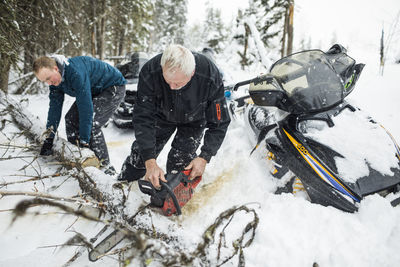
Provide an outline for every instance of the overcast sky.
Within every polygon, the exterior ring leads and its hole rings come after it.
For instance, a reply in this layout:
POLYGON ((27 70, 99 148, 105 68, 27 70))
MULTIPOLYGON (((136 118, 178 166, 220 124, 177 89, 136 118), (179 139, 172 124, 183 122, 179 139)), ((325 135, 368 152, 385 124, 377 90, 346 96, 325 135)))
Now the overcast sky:
MULTIPOLYGON (((392 36, 390 51, 395 54, 400 54, 400 49, 394 46, 399 41, 400 31, 400 22, 398 17, 400 13, 400 0, 380 0, 378 5, 371 3, 367 5, 364 0, 336 0, 333 2, 330 0, 295 0, 294 29, 295 27, 295 42, 300 44, 301 40, 308 42, 311 38, 312 42, 312 46, 321 46, 320 49, 330 45, 334 41, 338 42, 347 47, 351 46, 356 48, 359 44, 366 45, 370 45, 373 50, 379 44, 382 28, 385 32, 385 39, 388 40, 391 32, 396 32, 396 36, 392 36)), ((221 10, 221 15, 226 24, 236 17, 238 7, 245 9, 248 5, 248 0, 214 0, 210 2, 213 7, 221 10)), ((203 22, 205 18, 205 11, 208 0, 188 0, 188 21, 190 25, 196 22, 203 22)))
POLYGON ((207 2, 210 2, 213 7, 221 10, 221 16, 225 23, 227 23, 236 18, 237 11, 240 7, 244 8, 248 6, 248 0, 215 0, 211 1, 207 0, 188 0, 188 19, 189 25, 200 21, 201 23, 205 18, 205 11, 207 2))

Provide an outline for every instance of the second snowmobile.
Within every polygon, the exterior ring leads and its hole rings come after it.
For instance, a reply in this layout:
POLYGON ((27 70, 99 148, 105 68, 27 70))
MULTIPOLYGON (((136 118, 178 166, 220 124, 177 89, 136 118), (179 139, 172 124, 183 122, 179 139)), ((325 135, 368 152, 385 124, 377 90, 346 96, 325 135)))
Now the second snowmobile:
POLYGON ((126 95, 123 102, 122 102, 113 115, 113 121, 115 125, 119 128, 126 129, 133 129, 132 117, 134 106, 136 102, 137 88, 139 73, 144 64, 148 61, 149 58, 147 54, 143 52, 134 52, 129 56, 129 62, 124 64, 120 64, 116 66, 120 71, 123 75, 127 81, 126 90, 126 95))

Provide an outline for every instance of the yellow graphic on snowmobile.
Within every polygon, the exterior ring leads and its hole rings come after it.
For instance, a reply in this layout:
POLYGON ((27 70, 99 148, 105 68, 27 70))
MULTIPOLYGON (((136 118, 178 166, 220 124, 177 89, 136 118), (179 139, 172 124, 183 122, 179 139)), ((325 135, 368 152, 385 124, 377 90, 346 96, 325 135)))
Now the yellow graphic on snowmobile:
POLYGON ((344 194, 350 197, 354 200, 358 202, 361 201, 350 191, 337 179, 321 164, 311 155, 310 154, 304 146, 296 140, 284 129, 283 130, 296 149, 298 150, 305 160, 312 168, 318 175, 320 178, 344 194))

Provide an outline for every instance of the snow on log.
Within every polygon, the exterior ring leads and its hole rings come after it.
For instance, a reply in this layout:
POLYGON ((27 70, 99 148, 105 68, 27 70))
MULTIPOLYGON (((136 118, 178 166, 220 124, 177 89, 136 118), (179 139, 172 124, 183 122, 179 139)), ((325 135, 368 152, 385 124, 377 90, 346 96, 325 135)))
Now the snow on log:
MULTIPOLYGON (((45 131, 44 123, 37 117, 32 114, 24 108, 14 99, 0 90, 0 101, 7 109, 10 113, 18 127, 25 131, 28 136, 35 141, 41 143, 45 137, 44 136, 45 131)), ((53 150, 57 158, 68 165, 74 167, 78 165, 82 167, 92 166, 99 168, 99 161, 92 151, 89 149, 80 148, 57 136, 54 141, 53 150)))
MULTIPOLYGON (((54 155, 60 162, 63 165, 71 169, 71 175, 78 180, 81 190, 98 202, 104 202, 107 209, 112 214, 118 213, 118 209, 116 206, 124 202, 123 200, 124 194, 123 189, 112 187, 115 181, 99 169, 99 161, 92 150, 85 148, 80 148, 72 144, 60 137, 55 137, 53 148, 54 155)), ((46 131, 43 122, 37 117, 32 114, 10 95, 7 95, 0 91, 0 103, 8 112, 13 119, 15 124, 23 131, 24 135, 34 141, 41 143, 45 137, 46 131)))

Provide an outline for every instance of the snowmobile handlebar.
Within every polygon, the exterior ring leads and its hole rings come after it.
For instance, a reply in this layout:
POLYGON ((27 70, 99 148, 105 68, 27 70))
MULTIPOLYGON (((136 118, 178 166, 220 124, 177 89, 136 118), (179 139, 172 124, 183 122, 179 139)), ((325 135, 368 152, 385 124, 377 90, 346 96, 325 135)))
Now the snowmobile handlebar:
POLYGON ((240 82, 236 83, 233 88, 232 90, 235 91, 237 91, 238 88, 245 85, 252 83, 254 79, 249 79, 251 80, 247 80, 240 82))
POLYGON ((233 91, 237 91, 238 88, 245 85, 252 83, 257 84, 267 80, 270 77, 266 76, 258 76, 255 78, 251 79, 236 83, 233 88, 233 91))
MULTIPOLYGON (((252 83, 253 83, 256 85, 265 81, 267 81, 272 78, 271 77, 270 75, 265 75, 267 76, 258 76, 255 78, 236 83, 233 87, 232 91, 237 91, 238 88, 245 85, 252 83)), ((281 81, 286 81, 300 77, 303 75, 304 75, 305 71, 302 69, 294 73, 293 73, 289 75, 285 75, 281 77, 279 77, 281 81)))

